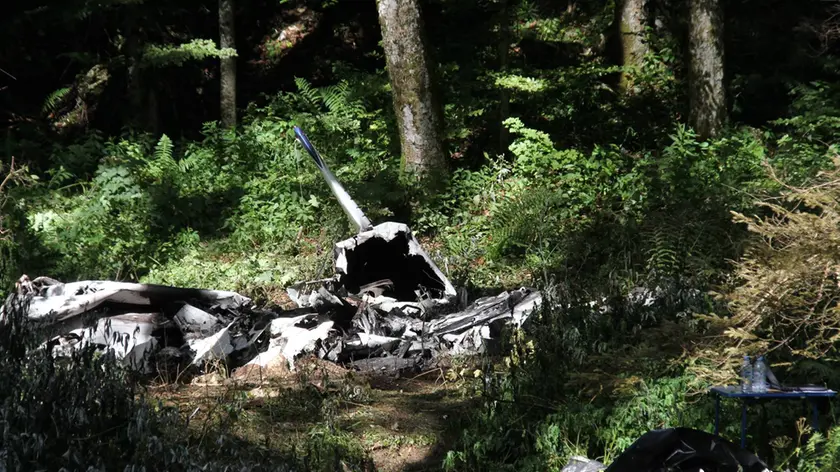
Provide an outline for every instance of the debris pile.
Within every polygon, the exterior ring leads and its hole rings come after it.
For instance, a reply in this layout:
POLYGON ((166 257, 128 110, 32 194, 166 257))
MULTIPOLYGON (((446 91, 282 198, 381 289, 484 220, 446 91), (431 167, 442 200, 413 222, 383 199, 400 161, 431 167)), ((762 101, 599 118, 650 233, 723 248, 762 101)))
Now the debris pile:
POLYGON ((571 456, 569 463, 560 472, 602 472, 606 467, 605 465, 597 461, 580 456, 571 456))
POLYGON ((146 373, 180 372, 192 366, 201 371, 217 360, 224 360, 229 367, 245 366, 244 370, 265 369, 284 361, 293 370, 295 359, 308 354, 359 370, 393 374, 430 368, 446 356, 485 353, 506 324, 522 326, 542 299, 540 291, 525 287, 478 299, 459 311, 456 290, 421 247, 405 224, 386 222, 335 244, 335 276, 328 279, 297 283, 286 290, 298 307, 290 310, 266 310, 255 307, 251 299, 234 292, 108 281, 88 281, 64 283, 45 277, 19 279, 17 293, 29 298, 28 318, 47 323, 49 329, 45 344, 59 354, 90 345, 109 350, 127 365, 146 373))

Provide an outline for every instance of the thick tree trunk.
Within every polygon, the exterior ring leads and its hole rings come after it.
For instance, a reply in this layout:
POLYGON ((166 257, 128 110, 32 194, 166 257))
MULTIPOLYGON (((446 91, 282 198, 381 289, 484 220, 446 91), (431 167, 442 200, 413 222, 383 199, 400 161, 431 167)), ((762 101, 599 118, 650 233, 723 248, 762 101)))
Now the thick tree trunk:
POLYGON ((446 167, 446 161, 442 138, 443 116, 440 103, 435 92, 432 79, 435 70, 426 44, 420 12, 419 0, 378 0, 378 9, 386 61, 392 89, 394 107, 398 123, 405 171, 419 175, 444 171, 446 167))
POLYGON ((689 49, 690 57, 689 86, 690 123, 700 137, 704 139, 717 136, 724 124, 726 117, 724 78, 723 19, 719 0, 690 0, 689 25, 689 49))
MULTIPOLYGON (((227 128, 236 126, 236 57, 221 58, 220 79, 220 117, 222 125, 227 128)), ((235 49, 234 28, 234 0, 219 0, 219 14, 220 48, 230 48, 235 49)))
POLYGON ((632 68, 641 67, 645 56, 650 52, 645 36, 645 29, 647 21, 647 14, 645 10, 646 0, 622 0, 619 4, 618 21, 622 53, 622 64, 625 68, 620 77, 619 88, 624 93, 632 91, 633 81, 633 75, 632 68))

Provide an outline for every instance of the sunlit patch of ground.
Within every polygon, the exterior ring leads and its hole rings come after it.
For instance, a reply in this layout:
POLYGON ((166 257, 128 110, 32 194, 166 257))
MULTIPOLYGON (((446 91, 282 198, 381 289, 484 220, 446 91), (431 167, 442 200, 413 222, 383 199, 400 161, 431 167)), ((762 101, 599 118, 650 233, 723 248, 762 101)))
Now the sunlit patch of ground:
POLYGON ((451 444, 452 421, 466 410, 472 400, 452 383, 444 381, 442 372, 431 372, 412 378, 373 377, 347 371, 336 365, 315 359, 297 362, 296 372, 278 370, 259 379, 235 382, 213 374, 195 379, 191 384, 158 386, 151 389, 152 396, 178 407, 183 415, 190 417, 190 426, 198 432, 215 422, 226 421, 225 427, 236 438, 264 450, 267 457, 292 452, 299 454, 322 454, 321 450, 311 451, 316 440, 351 457, 362 457, 370 463, 368 469, 386 472, 397 471, 439 470, 448 445, 451 444))

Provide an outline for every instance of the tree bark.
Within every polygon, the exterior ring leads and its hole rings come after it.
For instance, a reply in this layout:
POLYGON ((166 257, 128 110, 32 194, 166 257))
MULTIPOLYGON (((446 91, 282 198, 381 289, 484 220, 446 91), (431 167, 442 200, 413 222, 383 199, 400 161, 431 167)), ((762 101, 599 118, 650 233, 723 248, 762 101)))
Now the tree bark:
POLYGON ((419 0, 378 0, 378 10, 387 67, 391 84, 394 108, 398 122, 404 171, 420 175, 445 171, 446 159, 443 144, 443 114, 432 80, 435 69, 428 50, 420 12, 419 0))
POLYGON ((689 122, 700 138, 704 139, 716 137, 723 127, 726 119, 726 110, 724 78, 723 19, 719 0, 690 0, 689 23, 689 49, 690 59, 689 82, 689 103, 690 107, 689 122))
MULTIPOLYGON (((507 70, 509 61, 509 53, 511 38, 509 24, 510 21, 508 7, 508 0, 501 0, 501 8, 499 24, 499 39, 498 50, 500 71, 504 74, 507 70)), ((500 129, 499 142, 500 153, 506 153, 510 139, 508 130, 503 123, 509 116, 510 112, 510 93, 506 88, 502 88, 500 93, 499 114, 499 125, 500 129)))
POLYGON ((142 77, 144 73, 141 69, 140 61, 141 51, 140 39, 137 31, 136 21, 139 16, 136 5, 127 4, 125 8, 125 13, 122 25, 124 40, 123 51, 126 62, 127 85, 126 92, 127 106, 123 108, 126 114, 123 120, 130 128, 137 128, 144 129, 143 116, 139 111, 143 109, 145 84, 142 77))
MULTIPOLYGON (((228 128, 235 127, 237 122, 236 109, 236 57, 221 58, 220 77, 220 120, 223 127, 228 128)), ((230 48, 235 49, 234 10, 234 0, 219 0, 219 16, 220 48, 230 48)))
POLYGON ((619 87, 622 93, 632 92, 633 80, 632 68, 641 67, 644 57, 649 53, 649 47, 645 39, 645 29, 647 21, 647 14, 645 10, 647 0, 622 0, 619 5, 618 16, 619 29, 622 52, 622 65, 626 69, 621 72, 619 87))

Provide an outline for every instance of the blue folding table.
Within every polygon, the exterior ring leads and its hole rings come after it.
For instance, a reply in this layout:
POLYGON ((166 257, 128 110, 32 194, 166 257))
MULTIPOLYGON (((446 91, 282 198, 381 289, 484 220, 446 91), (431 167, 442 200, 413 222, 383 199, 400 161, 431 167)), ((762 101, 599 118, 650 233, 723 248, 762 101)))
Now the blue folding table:
POLYGON ((749 400, 774 399, 808 399, 812 407, 812 429, 818 432, 818 412, 816 400, 820 398, 832 397, 836 395, 836 392, 828 389, 824 390, 804 391, 795 390, 793 391, 785 391, 770 389, 765 393, 745 392, 741 392, 741 386, 725 386, 711 388, 711 392, 715 394, 715 429, 714 433, 717 437, 719 431, 720 411, 720 397, 735 398, 742 399, 741 430, 741 448, 745 448, 746 444, 747 404, 749 400))

